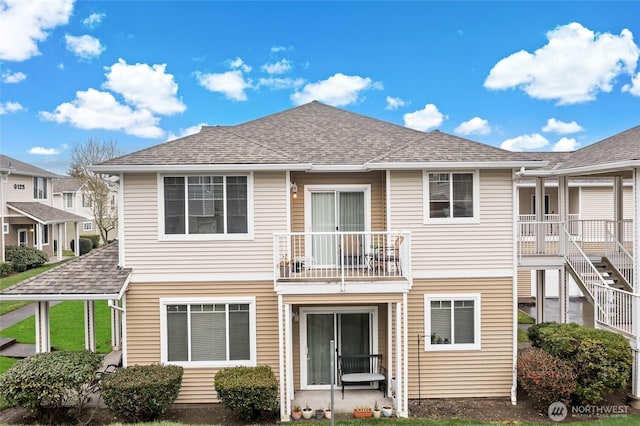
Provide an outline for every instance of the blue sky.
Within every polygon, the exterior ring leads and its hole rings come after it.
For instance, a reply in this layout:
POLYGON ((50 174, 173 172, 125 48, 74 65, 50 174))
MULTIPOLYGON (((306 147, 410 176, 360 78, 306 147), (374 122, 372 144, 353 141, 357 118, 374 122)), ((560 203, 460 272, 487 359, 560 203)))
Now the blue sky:
POLYGON ((70 147, 90 139, 115 141, 124 154, 197 131, 200 125, 234 125, 315 100, 407 127, 427 131, 435 129, 506 149, 530 151, 574 150, 640 124, 640 3, 631 1, 475 2, 450 1, 374 2, 293 2, 0 0, 0 152, 57 173, 67 171, 70 147))

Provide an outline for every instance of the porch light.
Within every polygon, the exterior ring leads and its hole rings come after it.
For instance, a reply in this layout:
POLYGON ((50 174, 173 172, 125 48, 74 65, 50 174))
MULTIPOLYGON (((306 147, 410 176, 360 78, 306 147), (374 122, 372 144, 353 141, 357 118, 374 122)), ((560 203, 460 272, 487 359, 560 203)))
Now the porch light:
POLYGON ((291 182, 290 184, 290 188, 291 188, 293 194, 293 198, 297 198, 297 184, 295 182, 291 182))

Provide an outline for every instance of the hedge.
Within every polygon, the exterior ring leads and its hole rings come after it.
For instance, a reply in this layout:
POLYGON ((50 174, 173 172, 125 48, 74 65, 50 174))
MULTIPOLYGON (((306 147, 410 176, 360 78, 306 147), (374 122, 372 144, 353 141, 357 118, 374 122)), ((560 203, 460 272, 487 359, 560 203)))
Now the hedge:
POLYGON ((274 411, 278 405, 278 382, 269 366, 258 366, 256 367, 236 367, 221 369, 215 376, 214 386, 219 399, 227 409, 234 411, 238 416, 245 420, 255 420, 260 416, 262 411, 274 411))
POLYGON ((134 422, 138 422, 154 420, 161 416, 177 398, 182 383, 183 367, 172 365, 151 364, 153 365, 134 366, 118 370, 113 374, 107 375, 103 378, 100 387, 102 396, 107 407, 116 414, 134 422))
POLYGON ((608 394, 616 390, 623 389, 630 378, 632 365, 632 353, 628 340, 621 335, 605 330, 591 328, 573 323, 569 324, 543 323, 529 328, 529 337, 533 346, 541 348, 546 352, 563 360, 572 366, 577 376, 578 385, 573 396, 576 403, 584 405, 593 405, 599 403, 608 394))
POLYGON ((44 265, 49 259, 48 255, 44 251, 33 248, 21 246, 5 246, 5 260, 8 262, 12 262, 14 272, 21 272, 44 265))

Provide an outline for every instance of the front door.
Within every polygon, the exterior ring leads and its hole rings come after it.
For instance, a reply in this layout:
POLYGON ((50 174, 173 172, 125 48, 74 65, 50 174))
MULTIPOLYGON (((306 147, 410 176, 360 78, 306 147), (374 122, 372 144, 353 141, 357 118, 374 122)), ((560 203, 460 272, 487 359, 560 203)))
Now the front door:
MULTIPOLYGON (((332 358, 336 369, 337 354, 363 354, 376 353, 377 349, 377 320, 377 308, 372 307, 343 308, 301 308, 301 325, 300 329, 301 355, 301 389, 329 389, 332 372, 330 367, 332 358), (332 354, 330 350, 330 340, 335 342, 336 354, 332 354)), ((336 372, 334 368, 334 384, 337 384, 336 372)))
POLYGON ((23 228, 22 229, 18 229, 18 246, 25 247, 29 246, 28 245, 28 238, 27 240, 28 234, 28 230, 23 228))
MULTIPOLYGON (((305 212, 306 229, 313 233, 310 240, 310 244, 306 244, 307 250, 306 257, 313 259, 313 265, 320 267, 338 266, 342 260, 341 256, 346 255, 340 251, 340 236, 334 232, 364 232, 370 228, 368 223, 370 199, 368 185, 356 186, 342 186, 330 187, 323 185, 309 186, 304 189, 309 192, 306 197, 305 212)), ((364 241, 364 235, 359 235, 359 244, 350 243, 348 248, 352 251, 362 251, 362 245, 364 241)))

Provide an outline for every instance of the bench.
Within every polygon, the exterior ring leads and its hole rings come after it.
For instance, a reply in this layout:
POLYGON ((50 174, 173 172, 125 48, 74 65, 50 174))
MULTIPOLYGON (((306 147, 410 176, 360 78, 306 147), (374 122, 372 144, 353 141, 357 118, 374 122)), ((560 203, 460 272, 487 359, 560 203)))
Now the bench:
POLYGON ((345 385, 362 384, 377 382, 379 388, 386 398, 386 370, 382 365, 382 354, 357 354, 355 355, 338 355, 338 362, 339 368, 338 373, 342 390, 342 399, 344 399, 344 389, 345 385))

